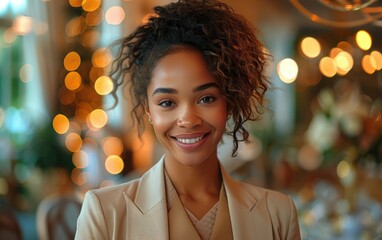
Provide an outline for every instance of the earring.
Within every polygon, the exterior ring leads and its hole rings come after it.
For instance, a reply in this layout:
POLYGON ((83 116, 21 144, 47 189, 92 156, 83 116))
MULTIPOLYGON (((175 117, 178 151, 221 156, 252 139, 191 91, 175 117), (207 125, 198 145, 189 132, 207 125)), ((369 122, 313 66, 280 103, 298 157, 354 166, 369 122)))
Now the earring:
POLYGON ((153 124, 151 116, 148 116, 148 120, 150 124, 153 124))

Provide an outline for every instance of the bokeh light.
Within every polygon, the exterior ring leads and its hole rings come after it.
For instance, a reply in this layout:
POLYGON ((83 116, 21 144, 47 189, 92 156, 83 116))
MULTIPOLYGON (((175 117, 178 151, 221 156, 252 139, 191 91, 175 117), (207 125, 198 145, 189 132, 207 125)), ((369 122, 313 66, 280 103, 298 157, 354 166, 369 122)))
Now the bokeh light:
POLYGON ((121 140, 119 138, 115 137, 108 137, 104 139, 102 146, 102 148, 106 156, 117 155, 121 155, 123 151, 123 144, 121 140))
POLYGON ((112 56, 110 52, 107 48, 100 48, 95 51, 92 56, 92 63, 94 66, 95 67, 100 68, 104 68, 108 66, 111 62, 112 60, 112 56))
POLYGON ((81 7, 82 5, 82 1, 84 0, 69 0, 69 4, 73 7, 81 7))
POLYGON ((91 12, 96 10, 100 7, 101 1, 102 0, 82 0, 82 7, 84 11, 91 12))
POLYGON ((96 26, 100 24, 102 22, 103 18, 103 12, 101 8, 98 8, 98 9, 92 12, 88 12, 86 15, 86 24, 89 26, 96 26))
POLYGON ((316 148, 309 144, 304 144, 301 148, 298 153, 298 157, 297 159, 299 164, 303 169, 312 171, 318 169, 321 165, 323 160, 321 155, 319 151, 316 148))
POLYGON ((99 95, 106 95, 113 91, 114 86, 113 82, 110 77, 106 76, 100 76, 96 81, 94 87, 96 91, 99 95))
POLYGON ((361 30, 356 33, 356 42, 360 49, 365 50, 365 51, 370 49, 372 45, 372 39, 370 35, 367 31, 363 30, 361 30))
POLYGON ((343 71, 345 74, 351 70, 353 66, 354 62, 354 61, 352 57, 349 53, 345 51, 342 51, 336 55, 334 59, 337 66, 339 70, 343 71))
POLYGON ((76 152, 80 150, 82 146, 82 140, 79 134, 75 133, 70 133, 66 136, 65 141, 65 145, 67 149, 71 152, 76 152))
POLYGON ((329 55, 330 58, 334 59, 337 55, 343 51, 341 48, 335 47, 331 49, 329 55))
POLYGON ((325 76, 328 77, 333 77, 337 72, 337 66, 333 58, 328 57, 324 57, 320 60, 319 65, 320 72, 325 76))
POLYGON ((67 54, 64 59, 64 66, 66 70, 70 71, 74 71, 80 66, 81 62, 81 58, 79 54, 77 52, 73 51, 67 54))
POLYGON ((362 67, 365 72, 369 74, 373 74, 375 72, 375 68, 376 64, 374 59, 369 56, 371 55, 365 55, 362 59, 362 67))
POLYGON ((80 39, 80 43, 85 47, 91 48, 96 46, 99 42, 100 38, 100 32, 94 29, 91 29, 86 31, 81 35, 80 39))
POLYGON ((85 151, 81 150, 78 151, 73 153, 72 160, 74 166, 80 169, 86 168, 89 164, 89 159, 88 155, 85 151))
POLYGON ((296 62, 293 59, 287 58, 279 62, 277 66, 277 72, 281 80, 286 83, 290 83, 294 82, 297 77, 298 71, 298 66, 296 62))
POLYGON ((68 131, 69 127, 69 122, 68 118, 64 115, 63 114, 59 114, 55 116, 53 120, 53 127, 55 131, 59 134, 64 134, 68 131))
POLYGON ((125 18, 125 12, 122 7, 118 6, 113 6, 108 9, 105 14, 105 19, 108 24, 113 25, 119 25, 125 18))
POLYGON ((353 46, 348 42, 346 41, 340 41, 337 45, 338 48, 342 49, 342 50, 347 52, 351 54, 353 54, 354 50, 353 46))
POLYGON ((108 121, 108 117, 105 111, 101 109, 95 109, 95 110, 91 112, 89 116, 89 120, 92 126, 98 129, 102 128, 106 125, 108 121))
POLYGON ((77 185, 79 186, 83 186, 87 182, 89 173, 85 172, 82 172, 81 169, 75 168, 72 170, 71 177, 72 181, 77 185))
POLYGON ((305 37, 301 42, 301 50, 304 55, 310 58, 314 58, 318 56, 320 54, 321 50, 321 46, 317 39, 316 39, 312 37, 305 37))
POLYGON ((81 85, 82 81, 81 75, 77 72, 73 71, 67 74, 64 81, 65 82, 65 86, 70 90, 74 90, 78 89, 81 85))
POLYGON ((13 28, 14 32, 20 35, 25 35, 31 32, 33 21, 32 23, 32 18, 27 16, 17 16, 13 23, 13 28))
POLYGON ((114 155, 112 155, 108 157, 107 158, 105 161, 105 169, 111 174, 115 175, 121 173, 124 167, 124 163, 121 157, 114 155))
MULTIPOLYGON (((84 101, 77 103, 75 114, 75 119, 80 122, 82 123, 86 122, 86 120, 89 115, 93 109, 92 105, 88 102, 84 101)), ((78 93, 81 94, 85 94, 83 93, 78 93)), ((86 94, 86 91, 85 92, 86 94)))
POLYGON ((378 51, 373 51, 370 53, 370 57, 375 61, 376 65, 376 70, 378 70, 378 71, 382 69, 382 54, 378 51))
POLYGON ((12 44, 17 39, 17 35, 16 34, 12 28, 9 28, 5 30, 3 38, 5 43, 10 44, 12 44))
POLYGON ((19 74, 20 80, 25 83, 29 82, 32 78, 33 74, 33 68, 31 64, 24 64, 21 68, 19 74))
POLYGON ((86 21, 84 17, 82 16, 78 16, 80 17, 76 17, 69 21, 66 25, 65 31, 67 36, 72 37, 78 36, 86 30, 86 21))

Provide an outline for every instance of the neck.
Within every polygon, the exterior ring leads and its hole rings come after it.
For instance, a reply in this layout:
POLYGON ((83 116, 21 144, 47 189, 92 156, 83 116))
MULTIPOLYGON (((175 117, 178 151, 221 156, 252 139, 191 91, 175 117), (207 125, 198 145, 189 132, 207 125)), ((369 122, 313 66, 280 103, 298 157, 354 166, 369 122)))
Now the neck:
POLYGON ((204 164, 196 166, 187 166, 180 163, 178 161, 165 158, 165 169, 175 188, 180 195, 189 195, 193 196, 202 194, 204 193, 216 195, 219 195, 222 179, 220 172, 220 168, 218 159, 211 161, 209 161, 204 164))

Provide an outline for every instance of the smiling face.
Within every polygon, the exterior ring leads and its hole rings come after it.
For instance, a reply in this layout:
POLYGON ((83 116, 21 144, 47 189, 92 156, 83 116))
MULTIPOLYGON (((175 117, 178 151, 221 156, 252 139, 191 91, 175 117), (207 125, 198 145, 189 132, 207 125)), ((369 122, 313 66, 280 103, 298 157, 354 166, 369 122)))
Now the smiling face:
POLYGON ((226 121, 228 116, 226 101, 216 83, 216 79, 209 71, 206 63, 201 53, 195 50, 185 49, 165 56, 158 62, 152 73, 152 78, 147 90, 148 104, 146 111, 151 118, 154 131, 159 142, 164 146, 165 150, 166 161, 189 166, 196 166, 210 163, 217 160, 217 147, 225 130, 226 121))

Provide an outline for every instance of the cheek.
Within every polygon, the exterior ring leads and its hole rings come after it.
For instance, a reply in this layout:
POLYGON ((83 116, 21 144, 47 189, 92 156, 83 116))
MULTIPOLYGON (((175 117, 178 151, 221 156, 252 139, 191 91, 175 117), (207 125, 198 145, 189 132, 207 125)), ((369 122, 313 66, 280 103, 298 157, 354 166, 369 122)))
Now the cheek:
POLYGON ((214 123, 215 127, 222 129, 225 129, 228 116, 228 112, 225 104, 222 103, 220 107, 216 108, 212 113, 212 111, 205 115, 209 116, 211 124, 212 123, 214 123))

